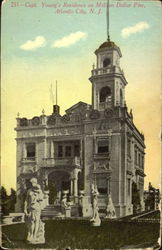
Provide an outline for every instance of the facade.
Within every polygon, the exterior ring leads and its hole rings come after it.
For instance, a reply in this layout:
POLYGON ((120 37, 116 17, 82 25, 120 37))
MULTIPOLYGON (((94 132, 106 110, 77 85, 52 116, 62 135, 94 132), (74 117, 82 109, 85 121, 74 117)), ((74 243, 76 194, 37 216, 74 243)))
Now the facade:
POLYGON ((92 85, 92 105, 80 102, 69 108, 63 116, 60 115, 58 105, 53 105, 53 112, 50 116, 43 114, 30 119, 17 117, 17 136, 17 187, 18 199, 16 208, 19 212, 22 208, 22 198, 24 193, 28 186, 29 180, 33 176, 37 177, 43 189, 53 185, 56 192, 55 204, 59 204, 62 198, 63 191, 67 190, 68 198, 76 209, 82 206, 82 215, 85 217, 91 216, 92 211, 91 200, 91 187, 93 183, 97 186, 99 194, 98 198, 99 212, 105 214, 108 201, 108 194, 111 194, 117 217, 129 215, 133 213, 132 202, 132 181, 136 182, 140 193, 141 202, 141 206, 144 207, 143 199, 144 177, 144 151, 145 147, 143 134, 139 132, 133 122, 133 118, 132 111, 128 112, 125 100, 125 88, 127 84, 124 74, 120 67, 120 59, 122 55, 119 47, 113 42, 108 39, 95 51, 96 57, 96 68, 94 65, 89 79, 92 85), (84 195, 80 204, 80 194, 83 194, 82 190, 84 190, 84 195))

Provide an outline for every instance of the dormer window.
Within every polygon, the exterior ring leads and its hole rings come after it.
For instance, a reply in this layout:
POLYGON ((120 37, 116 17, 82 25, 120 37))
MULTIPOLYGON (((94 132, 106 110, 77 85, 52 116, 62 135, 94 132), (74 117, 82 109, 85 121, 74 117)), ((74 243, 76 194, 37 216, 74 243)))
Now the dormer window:
POLYGON ((108 101, 108 100, 111 96, 111 89, 110 88, 106 86, 106 87, 101 88, 100 93, 100 102, 104 102, 108 101))
POLYGON ((109 66, 111 62, 110 58, 105 58, 103 62, 103 67, 108 67, 109 66))

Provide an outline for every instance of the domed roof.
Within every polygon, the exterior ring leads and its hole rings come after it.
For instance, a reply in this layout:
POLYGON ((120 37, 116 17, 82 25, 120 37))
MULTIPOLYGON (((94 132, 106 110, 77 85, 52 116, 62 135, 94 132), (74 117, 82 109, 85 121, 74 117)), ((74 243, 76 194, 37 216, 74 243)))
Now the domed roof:
POLYGON ((99 49, 104 48, 113 48, 118 46, 112 41, 108 40, 107 41, 100 45, 99 48, 99 49))

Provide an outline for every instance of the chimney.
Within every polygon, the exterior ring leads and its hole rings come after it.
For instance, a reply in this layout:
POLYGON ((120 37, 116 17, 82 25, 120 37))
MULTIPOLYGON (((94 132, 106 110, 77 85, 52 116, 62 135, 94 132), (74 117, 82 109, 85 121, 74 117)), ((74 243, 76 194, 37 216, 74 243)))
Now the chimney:
POLYGON ((57 105, 53 105, 53 114, 60 114, 60 106, 59 106, 56 104, 57 105))

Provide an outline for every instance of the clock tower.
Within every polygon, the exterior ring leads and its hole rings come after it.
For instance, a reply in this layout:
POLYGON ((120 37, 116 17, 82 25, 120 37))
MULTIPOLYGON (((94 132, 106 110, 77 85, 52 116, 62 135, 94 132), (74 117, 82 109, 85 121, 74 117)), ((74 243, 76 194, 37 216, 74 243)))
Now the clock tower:
POLYGON ((93 66, 91 78, 90 76, 89 80, 91 81, 92 85, 92 104, 93 108, 99 111, 103 111, 108 108, 112 109, 117 106, 124 107, 125 99, 125 87, 127 83, 122 70, 120 67, 120 59, 122 56, 120 49, 117 45, 108 38, 107 41, 100 45, 98 49, 95 52, 97 58, 96 63, 96 68, 94 67, 93 66))

